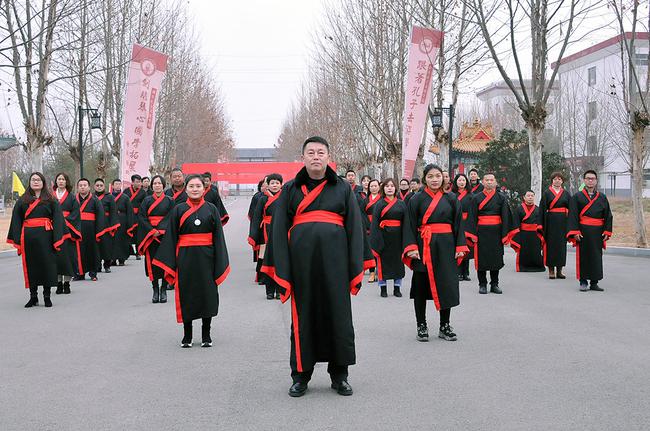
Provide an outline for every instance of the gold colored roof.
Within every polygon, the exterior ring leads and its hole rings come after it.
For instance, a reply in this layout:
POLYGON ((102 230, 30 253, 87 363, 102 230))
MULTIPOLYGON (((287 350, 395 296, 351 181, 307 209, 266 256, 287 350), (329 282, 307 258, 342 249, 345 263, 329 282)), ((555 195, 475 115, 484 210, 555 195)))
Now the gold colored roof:
MULTIPOLYGON (((485 150, 488 142, 494 139, 494 133, 492 124, 490 123, 483 125, 479 119, 475 119, 472 123, 464 122, 461 128, 460 134, 453 142, 453 149, 460 152, 473 153, 477 153, 485 150)), ((433 144, 430 149, 431 152, 435 154, 439 154, 439 149, 437 144, 433 144)))

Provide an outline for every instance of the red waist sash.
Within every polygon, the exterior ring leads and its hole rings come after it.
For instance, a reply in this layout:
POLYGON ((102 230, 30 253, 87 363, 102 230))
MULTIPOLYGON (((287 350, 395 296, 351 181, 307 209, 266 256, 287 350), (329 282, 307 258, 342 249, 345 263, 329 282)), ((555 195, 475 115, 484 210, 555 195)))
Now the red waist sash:
POLYGON ((432 234, 445 233, 452 233, 452 228, 451 224, 447 223, 430 223, 432 224, 427 224, 420 226, 419 231, 423 239, 430 239, 432 234))
POLYGON ((465 220, 468 218, 468 212, 463 212, 462 215, 462 219, 465 220))
POLYGON ((38 227, 43 227, 48 231, 53 229, 53 227, 51 219, 47 218, 31 218, 33 219, 28 219, 24 220, 23 225, 23 227, 27 227, 31 228, 38 227))
POLYGON ((530 231, 534 232, 537 231, 538 226, 537 224, 525 223, 521 223, 520 228, 520 230, 525 231, 530 231))
POLYGON ((381 228, 388 227, 401 227, 401 221, 399 220, 384 220, 379 223, 379 227, 381 228))
POLYGON ((95 221, 96 219, 96 215, 93 213, 91 213, 81 212, 81 220, 90 221, 95 221))
POLYGON ((299 224, 315 222, 335 224, 340 226, 344 226, 344 218, 339 214, 330 211, 318 210, 306 212, 294 216, 293 227, 299 224))
POLYGON ((555 213, 562 213, 567 214, 569 213, 569 209, 565 207, 561 207, 557 208, 553 208, 548 210, 548 212, 555 213))
POLYGON ((478 219, 478 225, 497 225, 502 223, 502 221, 501 216, 497 215, 485 215, 483 216, 479 216, 478 219))
POLYGON ((164 218, 164 216, 149 216, 149 220, 151 225, 154 227, 156 227, 164 218))
POLYGON ((64 217, 68 217, 70 215, 70 211, 62 211, 62 213, 64 217))
POLYGON ((133 210, 134 213, 137 214, 139 213, 139 209, 138 207, 134 207, 133 210))
POLYGON ((179 235, 177 246, 180 247, 203 246, 208 246, 213 244, 212 233, 197 233, 195 234, 183 234, 179 235))
POLYGON ((433 234, 448 233, 452 233, 452 226, 448 223, 432 223, 423 225, 418 229, 423 240, 423 251, 422 262, 426 267, 432 295, 436 308, 440 308, 436 285, 433 265, 430 245, 430 241, 433 234))
POLYGON ((581 216, 579 222, 584 225, 593 226, 604 226, 604 219, 598 218, 594 218, 586 216, 581 216))

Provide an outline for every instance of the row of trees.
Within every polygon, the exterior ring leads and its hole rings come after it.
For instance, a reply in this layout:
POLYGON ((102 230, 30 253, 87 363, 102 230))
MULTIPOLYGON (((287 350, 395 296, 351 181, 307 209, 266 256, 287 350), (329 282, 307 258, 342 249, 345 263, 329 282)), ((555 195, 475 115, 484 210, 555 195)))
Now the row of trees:
POLYGON ((233 147, 232 135, 219 89, 210 77, 212 71, 200 52, 200 47, 185 2, 178 0, 163 2, 155 0, 105 0, 98 2, 83 0, 1 0, 0 16, 0 75, 3 91, 7 93, 9 115, 17 112, 22 120, 25 139, 19 142, 25 152, 26 170, 68 169, 75 172, 79 166, 77 106, 96 108, 102 116, 102 129, 93 132, 88 125, 83 128, 89 132, 83 137, 84 155, 92 158, 95 163, 89 163, 99 176, 115 175, 121 147, 126 86, 132 43, 138 43, 169 55, 168 69, 160 94, 153 150, 152 172, 168 172, 179 162, 194 161, 196 153, 208 151, 216 158, 228 157, 233 147))
MULTIPOLYGON (((366 168, 373 172, 400 176, 401 138, 408 37, 412 24, 445 31, 444 43, 440 50, 431 98, 432 106, 456 105, 462 89, 490 68, 497 71, 509 89, 520 117, 527 132, 530 187, 539 197, 543 183, 543 152, 550 108, 549 100, 557 89, 558 67, 552 68, 551 63, 559 64, 571 45, 582 40, 605 23, 620 34, 642 30, 649 31, 650 17, 641 16, 648 4, 635 0, 464 0, 407 0, 401 3, 382 0, 359 0, 330 5, 322 25, 314 35, 313 68, 284 123, 277 145, 281 157, 292 159, 299 153, 298 146, 305 136, 317 133, 331 138, 339 165, 355 168, 366 168)), ((646 99, 650 85, 648 74, 639 73, 633 39, 622 37, 622 65, 627 77, 619 96, 627 131, 624 141, 626 159, 630 161, 638 244, 647 245, 641 201, 643 186, 643 167, 648 158, 648 144, 644 134, 649 119, 646 99)), ((422 157, 429 142, 437 140, 440 150, 440 164, 448 166, 447 146, 443 144, 451 131, 442 129, 433 136, 423 136, 420 152, 422 157)), ((584 141, 581 149, 575 142, 571 148, 575 160, 588 153, 584 141)), ((605 131, 599 139, 607 146, 608 135, 605 131)))

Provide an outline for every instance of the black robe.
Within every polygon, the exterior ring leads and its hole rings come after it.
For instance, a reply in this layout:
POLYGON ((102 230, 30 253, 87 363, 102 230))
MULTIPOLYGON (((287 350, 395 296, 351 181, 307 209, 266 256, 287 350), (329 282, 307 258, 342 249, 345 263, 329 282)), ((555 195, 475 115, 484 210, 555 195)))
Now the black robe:
MULTIPOLYGON (((73 276, 77 273, 77 268, 76 243, 81 240, 81 223, 79 209, 79 204, 75 198, 75 195, 66 191, 59 201, 59 202, 65 222, 64 231, 65 242, 61 245, 61 250, 56 254, 57 268, 58 275, 73 276)), ((53 190, 54 195, 56 198, 56 190, 53 190)))
POLYGON ((570 203, 567 238, 576 247, 576 275, 578 280, 586 280, 597 281, 603 279, 602 250, 607 247, 603 235, 612 236, 613 217, 607 197, 600 192, 596 192, 594 197, 590 200, 586 188, 572 196, 570 203), (578 242, 574 235, 580 234, 584 237, 578 242))
POLYGON ((471 194, 476 194, 481 193, 484 189, 484 188, 483 184, 479 181, 477 184, 473 185, 470 182, 470 190, 471 194))
POLYGON ((363 200, 361 206, 364 217, 364 222, 368 236, 370 233, 370 229, 373 218, 374 207, 381 199, 381 195, 377 194, 375 198, 373 199, 371 194, 368 194, 363 200))
POLYGON ((266 250, 262 271, 273 278, 279 284, 283 303, 291 298, 292 325, 290 363, 292 369, 300 372, 312 369, 317 362, 331 362, 338 365, 350 365, 355 363, 355 351, 350 294, 357 294, 362 282, 364 269, 374 265, 363 228, 362 218, 355 195, 347 181, 339 178, 331 168, 327 167, 325 180, 310 180, 305 168, 301 169, 294 179, 286 183, 276 204, 271 227, 272 239, 266 250))
POLYGON ((404 262, 414 271, 410 294, 411 298, 422 297, 433 300, 437 310, 446 309, 459 305, 459 285, 456 252, 468 252, 463 225, 461 205, 454 193, 432 192, 428 187, 411 198, 408 204, 408 226, 404 229, 403 254, 404 262), (408 252, 417 249, 421 259, 412 259, 407 256, 408 252))
MULTIPOLYGON (((250 235, 250 230, 252 226, 252 220, 257 204, 257 203, 263 194, 260 190, 252 196, 248 211, 249 227, 249 233, 250 235)), ((253 262, 258 262, 258 249, 255 245, 251 243, 250 236, 248 241, 251 246, 253 250, 253 262)), ((255 280, 257 282, 257 275, 255 280)))
POLYGON ((201 199, 199 203, 193 205, 189 199, 186 203, 178 204, 170 211, 165 233, 152 263, 164 270, 166 282, 175 285, 176 315, 178 323, 189 322, 196 319, 215 317, 218 313, 219 301, 218 286, 224 282, 230 270, 227 250, 221 222, 222 217, 215 206, 201 199))
POLYGON ((540 272, 545 271, 543 260, 543 250, 545 242, 542 232, 542 226, 540 222, 540 214, 539 209, 535 204, 529 207, 523 203, 513 211, 512 218, 512 230, 510 234, 510 246, 516 251, 516 272, 540 272))
POLYGON ((539 206, 540 214, 540 222, 542 226, 545 241, 544 254, 544 264, 549 267, 562 267, 566 266, 567 247, 567 239, 566 239, 570 197, 569 193, 563 188, 557 196, 551 186, 541 194, 542 195, 539 206))
POLYGON ((90 272, 95 272, 101 262, 99 242, 102 236, 108 232, 105 228, 105 218, 103 206, 99 200, 91 193, 84 199, 77 193, 76 198, 80 206, 81 228, 82 240, 76 243, 77 249, 77 269, 80 275, 90 272))
POLYGON ((117 211, 119 226, 115 234, 114 240, 113 255, 115 260, 126 261, 131 253, 131 242, 137 222, 130 199, 122 191, 116 195, 114 195, 117 211))
POLYGON ((218 210, 221 216, 221 220, 222 226, 225 226, 229 220, 229 216, 216 187, 212 186, 205 190, 203 197, 205 201, 213 204, 218 210))
POLYGON ((410 189, 405 192, 405 193, 399 189, 397 195, 398 198, 406 203, 408 203, 408 202, 413 195, 414 193, 411 192, 410 189))
POLYGON ((496 190, 491 195, 484 191, 471 195, 471 202, 469 214, 465 225, 466 237, 478 240, 473 244, 475 265, 477 271, 500 270, 504 265, 504 246, 509 240, 511 217, 506 197, 496 190))
MULTIPOLYGON (((462 190, 461 192, 456 194, 457 198, 461 204, 463 224, 463 229, 465 229, 469 215, 472 205, 472 194, 466 190, 462 190)), ((469 240, 467 244, 470 251, 464 256, 463 260, 470 260, 474 258, 473 249, 473 244, 469 240)))
POLYGON ((173 199, 174 205, 178 205, 179 204, 184 203, 187 201, 188 197, 184 187, 183 188, 183 189, 179 191, 176 191, 171 187, 166 190, 165 189, 165 194, 171 198, 173 199))
POLYGON ((145 256, 145 274, 151 281, 156 280, 163 279, 164 273, 162 269, 152 264, 167 227, 169 214, 175 205, 171 197, 163 194, 158 198, 152 195, 145 198, 138 212, 138 221, 139 227, 137 235, 138 249, 138 253, 145 256), (155 233, 159 233, 159 236, 154 236, 155 233))
MULTIPOLYGON (((110 263, 114 260, 115 236, 120 226, 116 203, 112 194, 103 193, 101 194, 96 194, 97 199, 100 201, 104 210, 105 221, 104 219, 106 233, 101 237, 100 244, 100 254, 103 261, 110 266, 110 263)), ((102 267, 98 267, 99 272, 102 267)))
POLYGON ((372 221, 370 231, 370 245, 377 264, 376 269, 379 280, 391 280, 402 279, 405 274, 404 264, 402 260, 403 244, 403 227, 408 225, 407 220, 407 206, 403 201, 397 198, 390 200, 384 198, 374 205, 372 221))
POLYGON ((136 223, 133 229, 133 235, 130 239, 130 243, 137 246, 137 228, 138 212, 140 207, 142 203, 146 197, 146 192, 140 187, 137 191, 131 186, 124 190, 124 194, 130 199, 134 214, 135 221, 136 223))
POLYGON ((48 288, 57 285, 57 267, 56 252, 60 250, 65 240, 64 231, 65 221, 57 199, 43 202, 39 199, 35 199, 29 204, 21 197, 16 203, 13 210, 7 238, 7 242, 17 248, 18 252, 22 259, 22 264, 25 288, 41 286, 48 288))
MULTIPOLYGON (((261 245, 269 244, 271 235, 270 228, 273 212, 276 206, 276 202, 281 192, 280 190, 276 195, 272 195, 269 191, 259 198, 251 220, 248 241, 254 250, 259 251, 261 245)), ((263 264, 263 258, 257 260, 256 270, 258 274, 256 281, 258 280, 267 284, 272 281, 272 278, 268 277, 263 273, 261 273, 261 268, 263 264)))

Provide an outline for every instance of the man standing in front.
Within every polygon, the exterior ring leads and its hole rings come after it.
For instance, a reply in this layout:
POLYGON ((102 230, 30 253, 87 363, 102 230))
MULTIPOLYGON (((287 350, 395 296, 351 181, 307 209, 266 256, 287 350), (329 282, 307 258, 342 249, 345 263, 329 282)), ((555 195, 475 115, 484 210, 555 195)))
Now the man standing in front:
POLYGON ((607 197, 597 190, 597 172, 588 169, 583 175, 585 187, 573 195, 569 204, 569 211, 567 239, 576 247, 576 276, 580 283, 580 291, 604 291, 597 283, 603 278, 602 251, 612 234, 613 217, 607 197))
POLYGON ((286 183, 277 202, 271 227, 272 239, 266 252, 262 271, 273 278, 281 288, 281 298, 283 302, 291 299, 292 322, 290 364, 293 383, 289 391, 290 396, 299 397, 305 394, 316 362, 327 362, 333 388, 341 395, 352 395, 352 389, 348 381, 348 366, 356 363, 350 293, 355 295, 360 288, 364 269, 375 265, 367 245, 360 213, 354 193, 348 182, 338 177, 328 165, 330 159, 329 144, 322 137, 311 137, 301 146, 304 166, 294 179, 286 183))

